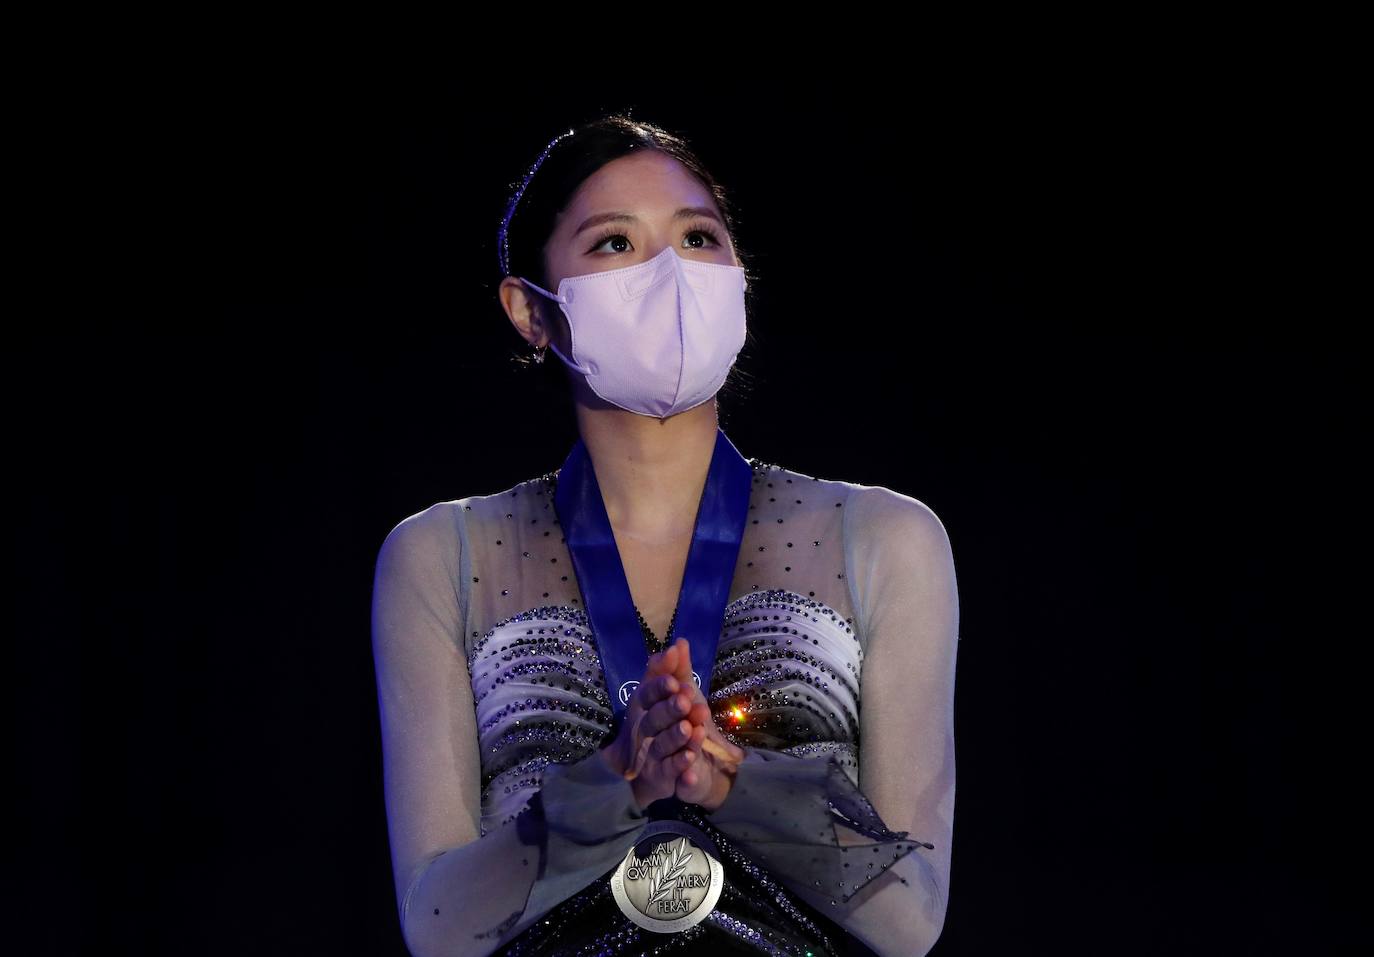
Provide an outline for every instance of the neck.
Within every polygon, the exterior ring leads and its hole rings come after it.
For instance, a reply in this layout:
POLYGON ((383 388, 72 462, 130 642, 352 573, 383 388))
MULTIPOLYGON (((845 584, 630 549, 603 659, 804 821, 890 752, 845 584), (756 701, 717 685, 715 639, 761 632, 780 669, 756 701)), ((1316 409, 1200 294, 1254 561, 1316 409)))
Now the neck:
POLYGON ((616 533, 651 544, 670 542, 692 534, 716 441, 718 426, 716 402, 713 398, 687 411, 662 420, 616 408, 592 408, 579 402, 576 407, 579 430, 590 457, 611 525, 616 533))

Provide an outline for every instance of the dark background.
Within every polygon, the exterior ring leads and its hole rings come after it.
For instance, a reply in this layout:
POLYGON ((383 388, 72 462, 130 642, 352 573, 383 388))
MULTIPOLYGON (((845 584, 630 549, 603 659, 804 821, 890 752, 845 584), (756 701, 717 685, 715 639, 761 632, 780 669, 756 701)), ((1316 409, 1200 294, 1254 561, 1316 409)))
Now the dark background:
POLYGON ((957 707, 959 777, 950 912, 935 953, 1277 953, 1337 949, 1355 929, 1340 873, 1368 844, 1352 780, 1361 746, 1338 741, 1356 706, 1363 627, 1346 609, 1363 577, 1367 355, 1352 344, 1365 317, 1329 292, 1354 255, 1309 218, 1343 203, 1344 133, 1279 83, 1164 85, 1153 79, 908 89, 811 85, 628 95, 633 83, 605 83, 606 96, 534 93, 452 79, 243 69, 217 79, 146 77, 128 98, 93 90, 85 118, 86 241, 108 269, 64 277, 97 304, 68 322, 24 324, 8 378, 23 492, 17 519, 17 743, 31 817, 16 829, 36 865, 16 879, 54 909, 58 930, 158 953, 402 954, 387 843, 368 608, 376 549, 397 521, 437 501, 496 491, 559 465, 575 437, 571 417, 511 366, 521 343, 496 301, 496 234, 509 188, 560 129, 619 108, 686 134, 734 195, 760 278, 747 394, 721 420, 741 452, 825 478, 888 486, 931 505, 951 533, 962 598, 957 707))

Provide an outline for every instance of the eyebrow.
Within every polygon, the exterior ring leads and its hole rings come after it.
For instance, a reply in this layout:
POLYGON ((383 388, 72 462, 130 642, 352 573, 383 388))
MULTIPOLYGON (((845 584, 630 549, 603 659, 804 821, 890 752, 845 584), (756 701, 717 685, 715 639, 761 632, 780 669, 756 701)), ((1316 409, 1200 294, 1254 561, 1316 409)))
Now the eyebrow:
MULTIPOLYGON (((583 221, 573 233, 574 237, 591 228, 609 222, 639 222, 638 218, 631 213, 620 211, 595 214, 583 221)), ((701 216, 711 219, 724 227, 724 224, 714 210, 709 207, 698 206, 680 208, 674 213, 673 220, 679 220, 701 216)))

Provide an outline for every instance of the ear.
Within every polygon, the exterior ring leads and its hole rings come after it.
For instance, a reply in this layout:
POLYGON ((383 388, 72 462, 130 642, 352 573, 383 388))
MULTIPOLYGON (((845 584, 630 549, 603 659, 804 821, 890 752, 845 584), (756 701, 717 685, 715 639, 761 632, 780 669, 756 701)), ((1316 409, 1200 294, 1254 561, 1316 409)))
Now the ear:
POLYGON ((547 345, 553 333, 546 321, 542 312, 541 296, 532 290, 518 277, 507 276, 502 279, 498 289, 498 296, 506 314, 521 336, 532 346, 539 347, 547 345))

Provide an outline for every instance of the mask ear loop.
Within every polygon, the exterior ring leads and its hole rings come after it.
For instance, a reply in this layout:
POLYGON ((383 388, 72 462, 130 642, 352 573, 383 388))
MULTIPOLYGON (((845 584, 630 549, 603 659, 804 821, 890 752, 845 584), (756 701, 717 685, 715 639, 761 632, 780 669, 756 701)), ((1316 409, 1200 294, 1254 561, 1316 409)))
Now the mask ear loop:
MULTIPOLYGON (((584 376, 592 374, 590 368, 577 364, 561 352, 551 338, 547 348, 551 349, 570 369, 584 376)), ((566 298, 552 293, 519 276, 521 282, 557 303, 566 304, 566 298)), ((536 362, 542 362, 542 357, 536 349, 536 362)), ((575 338, 575 332, 572 328, 572 324, 569 320, 570 334, 575 338)))
POLYGON ((570 369, 585 376, 590 374, 590 369, 579 365, 574 362, 562 353, 551 339, 548 346, 570 369))
POLYGON ((521 277, 517 277, 521 282, 552 300, 560 304, 564 304, 568 301, 563 297, 550 292, 535 284, 521 277))

